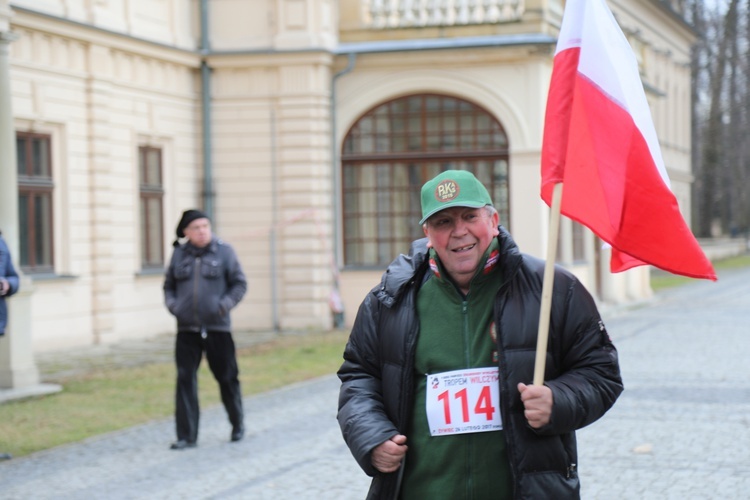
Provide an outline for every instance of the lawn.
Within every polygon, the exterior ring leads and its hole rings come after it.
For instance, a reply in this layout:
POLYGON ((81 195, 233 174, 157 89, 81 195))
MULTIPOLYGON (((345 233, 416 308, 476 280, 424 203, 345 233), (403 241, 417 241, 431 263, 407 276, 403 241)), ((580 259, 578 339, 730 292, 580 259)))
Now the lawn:
MULTIPOLYGON (((100 434, 117 430, 173 415, 175 370, 172 362, 125 368, 100 368, 92 372, 57 381, 64 385, 64 391, 53 395, 3 403, 0 407, 0 453, 9 453, 17 457, 100 434)), ((340 366, 348 332, 335 331, 331 332, 288 335, 256 346, 238 351, 241 384, 245 395, 256 394, 296 382, 334 373, 340 366)), ((199 371, 199 396, 202 409, 220 403, 218 387, 204 360, 199 371)))
MULTIPOLYGON (((651 287, 656 293, 660 290, 686 284, 694 280, 691 278, 672 274, 656 269, 652 268, 651 277, 651 287)), ((750 266, 750 255, 742 255, 712 262, 717 273, 723 270, 728 270, 742 268, 750 266)))

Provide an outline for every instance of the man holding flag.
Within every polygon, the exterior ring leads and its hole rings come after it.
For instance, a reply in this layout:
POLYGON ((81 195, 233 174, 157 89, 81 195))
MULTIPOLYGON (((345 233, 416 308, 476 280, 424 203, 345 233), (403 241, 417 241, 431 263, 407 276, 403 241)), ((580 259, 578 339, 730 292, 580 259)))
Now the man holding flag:
MULTIPOLYGON (((426 238, 413 243, 409 255, 396 259, 361 305, 338 374, 342 382, 338 418, 346 442, 362 469, 374 478, 367 498, 579 498, 575 431, 597 420, 613 405, 623 388, 615 349, 590 295, 570 273, 554 266, 551 251, 547 263, 521 253, 499 222, 486 189, 466 171, 446 171, 422 186, 423 227, 426 238)), ((646 264, 691 277, 717 279, 714 271, 683 220, 669 183, 633 52, 604 0, 567 0, 556 53, 547 107, 542 158, 542 198, 551 206, 554 229, 560 212, 585 225, 612 246, 612 272, 646 264)), ((554 249, 556 230, 552 230, 549 248, 554 249)))
POLYGON ((509 499, 513 498, 572 499, 580 497, 575 431, 599 419, 613 404, 623 389, 615 347, 610 339, 591 296, 574 276, 561 268, 556 268, 549 349, 546 355, 547 380, 531 386, 545 262, 520 252, 510 235, 502 226, 487 189, 469 171, 446 170, 422 186, 421 201, 425 239, 414 241, 409 254, 396 259, 360 306, 338 374, 341 381, 338 418, 344 439, 363 471, 373 477, 368 499, 509 499))

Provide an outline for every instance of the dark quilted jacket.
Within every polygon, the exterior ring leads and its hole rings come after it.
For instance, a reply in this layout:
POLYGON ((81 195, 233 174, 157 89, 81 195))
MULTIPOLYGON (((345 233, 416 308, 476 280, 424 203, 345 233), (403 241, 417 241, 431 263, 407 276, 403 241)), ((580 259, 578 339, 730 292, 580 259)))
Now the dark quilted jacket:
MULTIPOLYGON (((578 498, 580 488, 576 470, 577 458, 575 431, 597 420, 612 406, 623 389, 615 347, 609 338, 592 297, 572 274, 556 267, 544 383, 553 391, 554 405, 550 424, 534 431, 527 425, 517 387, 518 382, 531 383, 533 376, 544 262, 520 252, 509 234, 501 226, 499 237, 503 281, 496 298, 493 314, 498 336, 502 417, 513 476, 514 497, 519 499, 578 498)), ((344 439, 364 472, 373 477, 368 499, 397 499, 401 471, 383 475, 372 467, 370 453, 377 446, 397 433, 406 434, 412 406, 414 350, 419 327, 415 309, 418 286, 432 275, 428 272, 426 238, 413 243, 409 255, 402 255, 393 262, 384 274, 380 285, 371 291, 360 306, 344 355, 344 361, 338 373, 341 383, 338 418, 344 439)))
POLYGON ((247 282, 237 257, 232 247, 221 240, 214 238, 207 247, 199 249, 187 242, 175 248, 168 268, 165 274, 164 288, 165 303, 168 309, 177 318, 178 332, 200 332, 202 327, 209 331, 231 332, 230 310, 236 306, 247 291, 247 282))

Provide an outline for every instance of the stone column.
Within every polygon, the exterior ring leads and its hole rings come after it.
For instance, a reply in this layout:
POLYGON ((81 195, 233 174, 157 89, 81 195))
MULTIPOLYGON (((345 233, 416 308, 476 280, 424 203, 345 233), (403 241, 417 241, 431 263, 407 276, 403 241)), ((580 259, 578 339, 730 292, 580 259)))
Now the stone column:
POLYGON ((117 182, 114 177, 112 146, 115 132, 110 113, 112 98, 111 78, 113 73, 111 49, 100 46, 92 46, 89 50, 89 63, 93 76, 88 82, 87 97, 89 109, 89 124, 91 151, 91 164, 89 174, 93 209, 91 213, 92 297, 92 324, 95 344, 113 343, 114 318, 113 314, 114 266, 114 258, 113 240, 116 230, 113 221, 113 189, 117 182))
POLYGON ((19 270, 20 280, 20 291, 7 301, 9 312, 9 321, 5 336, 0 337, 0 389, 20 389, 38 385, 39 377, 33 356, 31 332, 31 299, 32 289, 30 280, 22 275, 18 266, 19 248, 18 203, 15 132, 11 105, 9 45, 17 37, 10 30, 10 18, 12 14, 6 0, 0 0, 0 228, 9 247, 15 266, 19 270))

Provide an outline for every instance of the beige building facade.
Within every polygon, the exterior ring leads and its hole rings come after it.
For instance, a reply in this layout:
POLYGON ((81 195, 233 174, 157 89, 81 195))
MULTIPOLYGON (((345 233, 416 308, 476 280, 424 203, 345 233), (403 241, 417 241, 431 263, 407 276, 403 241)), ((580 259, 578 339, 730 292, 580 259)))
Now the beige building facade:
MULTIPOLYGON (((443 168, 471 168, 490 179, 506 225, 524 252, 545 256, 549 212, 539 196, 543 118, 563 0, 455 0, 443 3, 391 0, 0 0, 0 41, 8 71, 0 74, 0 87, 11 105, 2 110, 15 151, 0 162, 0 228, 12 240, 28 286, 28 314, 12 303, 20 318, 11 334, 26 336, 33 352, 150 336, 174 330, 174 322, 162 304, 163 269, 170 257, 176 224, 183 209, 201 208, 211 213, 215 232, 235 247, 249 279, 249 293, 232 315, 235 330, 330 328, 333 324, 332 303, 343 303, 345 324, 350 325, 366 292, 377 283, 386 263, 420 230, 410 198, 430 173, 443 168)), ((666 2, 651 0, 608 1, 637 54, 673 188, 686 218, 690 212, 690 48, 695 36, 666 2)), ((647 268, 610 275, 607 254, 589 232, 563 220, 558 261, 573 270, 602 303, 638 300, 650 294, 647 268)))

